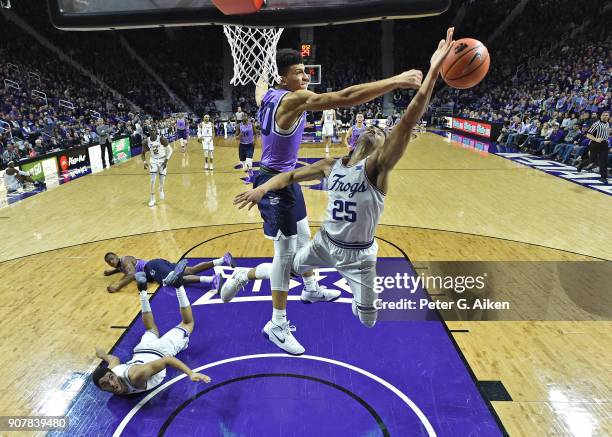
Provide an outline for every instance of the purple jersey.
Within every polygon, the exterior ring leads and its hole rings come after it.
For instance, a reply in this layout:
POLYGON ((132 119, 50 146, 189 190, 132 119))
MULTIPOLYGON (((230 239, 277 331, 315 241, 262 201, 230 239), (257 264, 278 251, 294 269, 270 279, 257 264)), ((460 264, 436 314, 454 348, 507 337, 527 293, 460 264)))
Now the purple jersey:
POLYGON ((177 129, 184 130, 186 127, 186 122, 184 118, 179 118, 178 120, 177 118, 176 125, 177 129))
POLYGON ((357 141, 359 137, 365 130, 367 126, 363 122, 361 128, 359 128, 356 123, 352 128, 352 134, 350 138, 349 136, 348 143, 352 151, 355 148, 357 141))
POLYGON ((241 136, 240 143, 243 144, 253 144, 254 140, 254 135, 253 124, 251 123, 246 124, 240 123, 240 130, 241 136))
MULTIPOLYGON (((142 272, 144 271, 144 267, 147 262, 146 260, 138 259, 136 259, 135 269, 135 273, 142 272)), ((128 261, 126 256, 120 258, 119 269, 122 273, 126 274, 127 272, 126 265, 124 264, 128 261)))
POLYGON ((280 89, 269 89, 263 98, 261 107, 258 114, 261 127, 262 143, 262 152, 261 165, 282 172, 287 172, 291 171, 295 168, 305 126, 305 113, 301 116, 291 129, 286 130, 282 130, 276 125, 275 120, 276 111, 282 99, 289 91, 280 89))

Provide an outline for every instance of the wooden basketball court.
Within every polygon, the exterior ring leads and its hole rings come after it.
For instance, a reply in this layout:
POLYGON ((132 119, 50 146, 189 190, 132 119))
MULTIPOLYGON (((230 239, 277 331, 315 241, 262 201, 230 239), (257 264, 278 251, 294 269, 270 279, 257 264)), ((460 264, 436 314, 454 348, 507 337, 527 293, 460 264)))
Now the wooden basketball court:
MULTIPOLYGON (((609 279, 612 244, 610 197, 502 158, 458 146, 431 132, 414 139, 407 153, 395 169, 378 233, 381 258, 407 256, 415 267, 446 272, 467 267, 459 261, 479 262, 499 270, 523 262, 520 275, 533 286, 513 293, 512 282, 506 289, 515 309, 508 321, 475 317, 471 320, 446 322, 477 381, 501 381, 512 400, 491 402, 506 431, 513 436, 574 435, 612 435, 610 362, 612 362, 609 279), (543 279, 542 265, 573 276, 554 285, 543 279), (594 263, 591 271, 580 261, 594 263), (571 289, 588 291, 568 294, 571 289)), ((229 140, 216 142, 214 172, 204 171, 201 146, 191 139, 186 155, 175 149, 166 181, 166 199, 153 208, 148 207, 149 177, 138 157, 97 174, 86 176, 0 210, 3 237, 0 267, 3 292, 0 297, 0 332, 3 338, 0 357, 0 409, 7 415, 64 415, 98 363, 93 346, 111 349, 140 312, 134 283, 114 295, 105 290, 112 280, 103 276, 103 254, 109 251, 148 259, 160 257, 175 261, 191 249, 190 257, 218 257, 228 250, 236 257, 271 257, 273 245, 263 237, 258 210, 240 211, 231 204, 235 195, 246 189, 237 162, 237 145, 229 140)), ((325 216, 326 192, 304 188, 313 233, 325 216)), ((304 145, 299 158, 323 158, 323 147, 304 145)), ((206 336, 215 336, 215 327, 202 322, 206 336)), ((342 156, 344 149, 336 145, 331 155, 342 156)), ((434 295, 432 299, 449 299, 443 295, 434 295)), ((260 146, 256 147, 255 160, 259 158, 260 146)))

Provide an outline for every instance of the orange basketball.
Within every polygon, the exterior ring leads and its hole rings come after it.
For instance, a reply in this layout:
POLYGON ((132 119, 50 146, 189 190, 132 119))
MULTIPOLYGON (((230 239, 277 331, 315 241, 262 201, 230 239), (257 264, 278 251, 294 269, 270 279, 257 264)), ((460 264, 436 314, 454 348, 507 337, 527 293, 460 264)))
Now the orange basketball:
POLYGON ((442 65, 441 74, 444 80, 449 86, 459 89, 465 89, 473 87, 482 81, 488 72, 490 63, 490 57, 487 48, 480 41, 470 38, 464 38, 456 41, 455 46, 447 56, 442 65))

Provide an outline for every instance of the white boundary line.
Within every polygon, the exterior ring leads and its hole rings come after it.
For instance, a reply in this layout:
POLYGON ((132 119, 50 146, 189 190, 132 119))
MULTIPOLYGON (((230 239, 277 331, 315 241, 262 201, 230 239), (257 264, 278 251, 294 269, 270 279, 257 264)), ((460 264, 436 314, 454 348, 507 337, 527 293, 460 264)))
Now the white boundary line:
MULTIPOLYGON (((264 296, 257 296, 237 297, 233 299, 230 303, 248 302, 261 301, 272 301, 272 295, 266 295, 264 296)), ((225 303, 219 298, 213 299, 209 298, 213 296, 217 293, 212 293, 214 294, 208 296, 206 294, 201 298, 190 305, 194 306, 198 305, 221 304, 225 303)), ((330 303, 346 303, 351 304, 354 299, 345 297, 346 298, 340 298, 330 303)), ((293 301, 299 301, 301 297, 300 295, 289 295, 286 300, 293 301)))
MULTIPOLYGON (((276 353, 270 354, 260 354, 240 356, 222 360, 204 365, 193 371, 199 372, 205 369, 233 362, 252 359, 269 358, 304 359, 324 362, 340 366, 357 372, 376 381, 397 395, 417 416, 427 431, 429 437, 437 437, 436 433, 428 419, 415 403, 396 387, 383 379, 367 371, 347 363, 327 358, 309 355, 303 355, 295 357, 284 354, 276 353)), ((122 420, 113 434, 113 437, 119 437, 133 416, 150 400, 162 391, 188 375, 182 374, 165 383, 143 398, 122 420)))

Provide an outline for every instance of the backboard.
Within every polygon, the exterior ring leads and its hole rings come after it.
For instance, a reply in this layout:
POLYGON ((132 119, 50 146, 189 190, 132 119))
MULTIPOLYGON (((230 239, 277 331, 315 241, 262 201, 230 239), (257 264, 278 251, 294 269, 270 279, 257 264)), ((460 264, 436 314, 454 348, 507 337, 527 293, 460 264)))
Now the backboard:
POLYGON ((245 15, 225 15, 208 0, 47 0, 52 23, 62 30, 96 30, 149 27, 228 24, 256 27, 297 27, 346 23, 386 19, 413 18, 440 14, 448 9, 452 0, 269 0, 259 12, 245 15))

